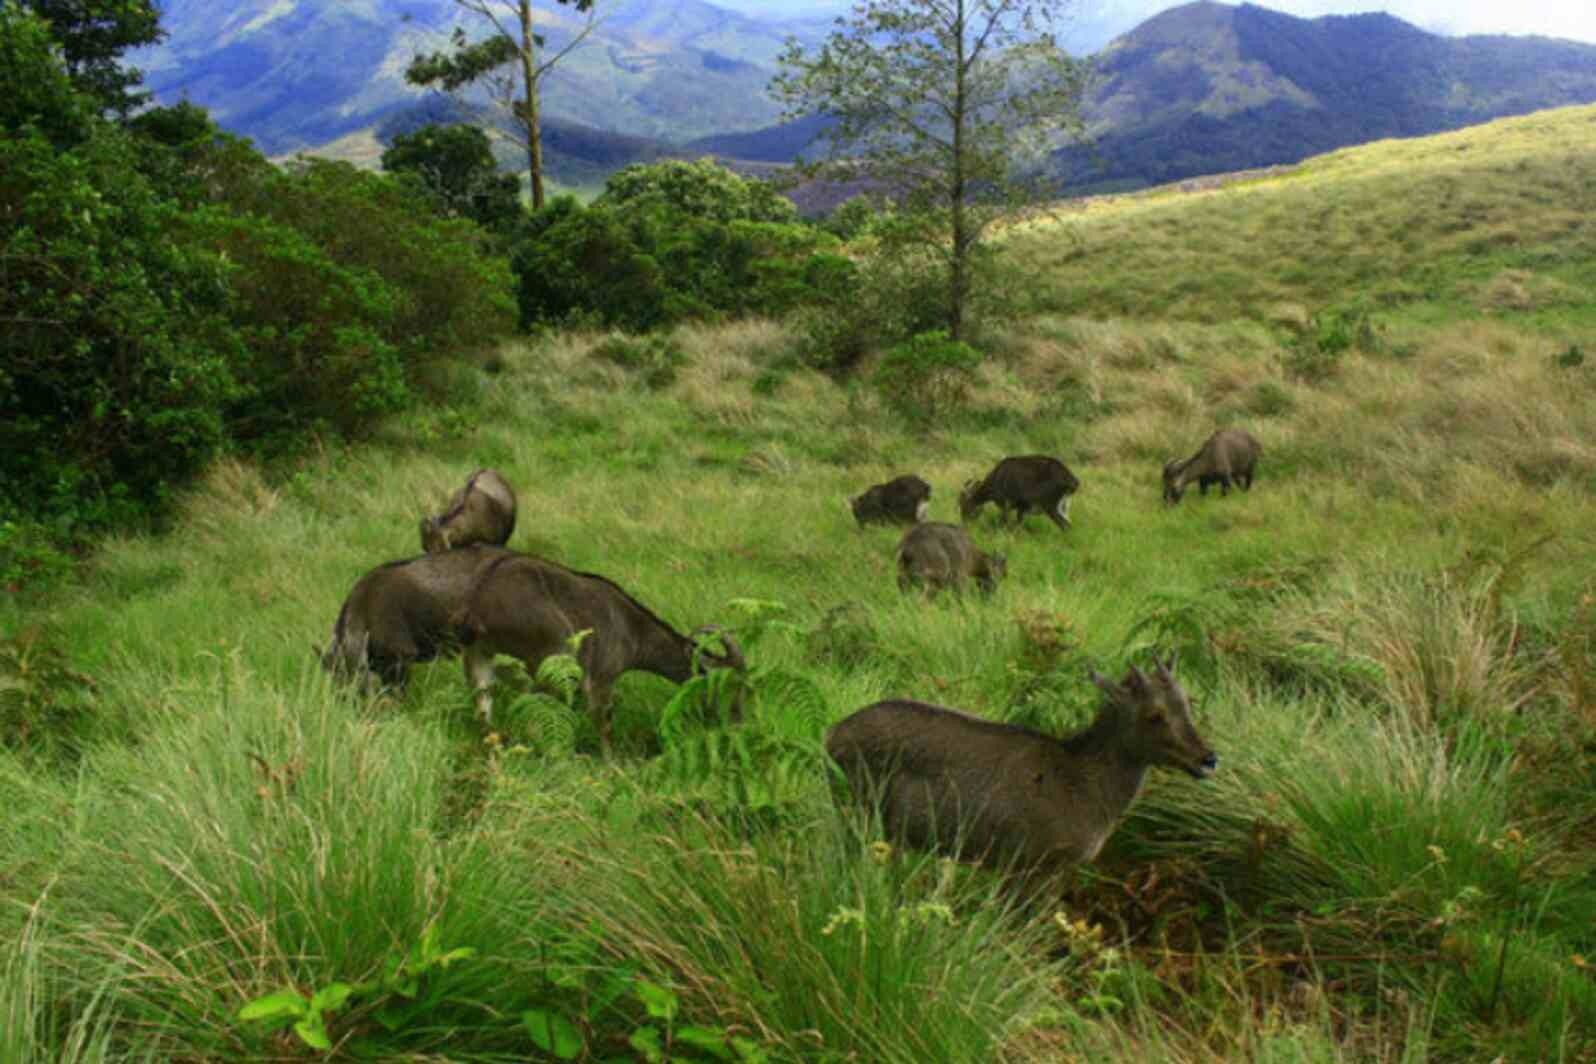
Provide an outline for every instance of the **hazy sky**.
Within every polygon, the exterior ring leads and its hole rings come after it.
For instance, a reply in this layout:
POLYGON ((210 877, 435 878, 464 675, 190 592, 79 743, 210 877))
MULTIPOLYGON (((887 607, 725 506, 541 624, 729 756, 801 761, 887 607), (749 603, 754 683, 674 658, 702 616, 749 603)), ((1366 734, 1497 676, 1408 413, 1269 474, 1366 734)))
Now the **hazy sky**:
MULTIPOLYGON (((1261 6, 1304 17, 1383 10, 1431 32, 1452 34, 1491 33, 1532 34, 1561 37, 1596 43, 1596 0, 1270 0, 1261 6)), ((1083 16, 1083 31, 1100 27, 1111 35, 1126 31, 1156 12, 1175 5, 1171 0, 1081 0, 1078 7, 1083 16)), ((836 0, 710 0, 722 6, 748 12, 833 13, 849 6, 836 0)))

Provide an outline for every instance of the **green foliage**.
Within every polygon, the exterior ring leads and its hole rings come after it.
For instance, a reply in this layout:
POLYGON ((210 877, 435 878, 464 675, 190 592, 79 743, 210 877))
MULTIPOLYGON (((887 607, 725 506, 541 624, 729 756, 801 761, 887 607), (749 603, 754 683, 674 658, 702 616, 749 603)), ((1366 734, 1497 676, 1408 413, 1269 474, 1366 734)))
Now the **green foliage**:
POLYGON ((381 156, 381 165, 386 172, 414 174, 434 197, 444 213, 465 216, 493 232, 508 232, 523 216, 519 195, 519 180, 514 174, 500 174, 486 133, 470 125, 428 125, 412 132, 397 135, 381 156))
POLYGON ((895 346, 884 355, 871 380, 885 405, 920 425, 937 422, 964 404, 982 358, 981 353, 963 342, 950 339, 945 331, 937 330, 919 334, 908 342, 895 346))
POLYGON ((625 212, 650 212, 663 209, 667 215, 696 220, 728 223, 736 221, 787 223, 798 221, 796 207, 766 182, 747 179, 707 158, 694 162, 678 160, 630 165, 609 176, 595 206, 614 207, 625 212))
POLYGON ((50 29, 25 7, 0 6, 0 131, 14 134, 30 126, 62 150, 75 146, 89 135, 93 113, 93 102, 74 89, 69 76, 54 55, 50 29))
POLYGON ((684 214, 658 198, 645 197, 615 205, 599 202, 585 209, 570 198, 560 198, 532 217, 512 258, 523 328, 540 323, 591 321, 640 333, 686 319, 779 312, 806 302, 837 297, 851 278, 851 268, 834 251, 836 239, 811 227, 744 219, 725 221, 684 214))
POLYGON ((443 1000, 436 982, 428 978, 476 955, 476 948, 461 947, 445 951, 438 945, 436 925, 429 925, 418 942, 405 954, 391 958, 379 978, 355 983, 331 982, 315 990, 309 997, 290 987, 254 999, 239 1009, 235 1019, 246 1024, 258 1024, 268 1032, 290 1027, 306 1047, 326 1052, 334 1045, 327 1027, 331 1015, 354 1005, 369 1013, 389 1033, 398 1033, 417 1021, 433 1022, 429 1015, 443 1000))
POLYGON ((835 207, 821 222, 822 227, 844 241, 851 241, 866 234, 876 221, 879 213, 876 203, 867 195, 856 195, 835 207))
POLYGON ((228 426, 235 440, 264 443, 276 451, 292 447, 307 428, 352 435, 410 399, 402 353, 384 337, 393 335, 400 294, 368 270, 340 265, 301 231, 265 218, 205 208, 184 219, 188 238, 227 264, 228 316, 245 352, 233 366, 243 392, 228 407, 228 426))
POLYGON ((409 365, 472 353, 492 344, 511 330, 514 312, 510 276, 489 235, 467 219, 439 219, 406 185, 340 162, 313 159, 267 182, 248 184, 226 202, 230 209, 260 214, 298 230, 320 247, 338 266, 375 275, 393 289, 394 315, 382 339, 402 352, 409 365))
MULTIPOLYGON (((159 11, 153 0, 117 0, 113 3, 84 4, 75 0, 17 0, 16 6, 31 11, 48 26, 51 34, 60 47, 66 69, 77 89, 86 95, 98 110, 127 114, 148 98, 148 94, 131 91, 143 81, 139 71, 121 62, 122 54, 132 48, 154 44, 164 37, 159 25, 159 11)), ((8 10, 0 12, 0 17, 10 18, 8 10)))
POLYGON ((241 348, 224 321, 227 292, 215 256, 171 238, 182 222, 175 209, 139 176, 132 147, 124 136, 104 126, 71 152, 61 152, 36 132, 0 139, 0 266, 7 278, 0 295, 0 501, 11 513, 71 517, 88 528, 125 524, 194 473, 226 438, 221 407, 241 394, 231 368, 241 348))

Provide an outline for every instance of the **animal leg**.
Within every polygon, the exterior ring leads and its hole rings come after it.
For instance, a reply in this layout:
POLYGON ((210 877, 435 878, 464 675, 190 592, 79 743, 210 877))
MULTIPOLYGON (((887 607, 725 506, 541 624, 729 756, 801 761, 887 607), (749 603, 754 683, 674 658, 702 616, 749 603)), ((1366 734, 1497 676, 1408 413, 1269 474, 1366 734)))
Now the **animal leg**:
POLYGON ((591 672, 584 672, 583 686, 589 713, 593 715, 599 734, 601 750, 606 757, 610 755, 612 748, 612 729, 611 712, 612 688, 610 683, 600 681, 594 678, 591 672))
POLYGON ((1048 517, 1062 530, 1066 530, 1072 525, 1068 514, 1071 497, 1067 494, 1061 496, 1053 509, 1046 511, 1048 517))
POLYGON ((1227 474, 1222 474, 1219 479, 1222 496, 1228 496, 1232 482, 1232 478, 1227 474))
POLYGON ((485 725, 491 725, 492 697, 491 688, 494 679, 493 657, 474 646, 466 649, 462 659, 468 687, 473 689, 476 712, 485 725))
POLYGON ((1244 474, 1243 473, 1242 484, 1243 489, 1250 492, 1253 480, 1253 475, 1251 471, 1249 471, 1244 474))

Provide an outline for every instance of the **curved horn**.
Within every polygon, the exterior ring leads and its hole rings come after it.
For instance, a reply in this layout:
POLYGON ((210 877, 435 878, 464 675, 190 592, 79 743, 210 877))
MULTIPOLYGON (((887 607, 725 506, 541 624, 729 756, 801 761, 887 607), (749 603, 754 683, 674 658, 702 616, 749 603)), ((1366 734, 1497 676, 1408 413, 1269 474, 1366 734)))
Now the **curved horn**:
POLYGON ((1131 665, 1127 677, 1127 686, 1138 693, 1146 690, 1148 686, 1147 676, 1135 665, 1131 665))
POLYGON ((705 650, 705 655, 723 663, 726 667, 730 667, 740 671, 745 670, 746 666, 740 647, 727 629, 715 624, 707 624, 694 629, 689 638, 696 644, 700 643, 699 637, 705 635, 713 635, 719 638, 724 648, 724 654, 717 656, 705 650))
POLYGON ((1158 671, 1162 678, 1166 680, 1172 679, 1178 658, 1178 650, 1172 648, 1166 660, 1158 664, 1158 671))

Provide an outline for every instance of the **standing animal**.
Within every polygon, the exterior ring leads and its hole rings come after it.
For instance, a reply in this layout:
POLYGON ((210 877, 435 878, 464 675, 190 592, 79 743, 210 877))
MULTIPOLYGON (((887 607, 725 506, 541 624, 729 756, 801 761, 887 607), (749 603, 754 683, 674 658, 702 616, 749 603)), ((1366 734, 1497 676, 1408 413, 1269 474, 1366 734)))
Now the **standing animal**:
POLYGON ((875 485, 850 500, 850 508, 859 525, 863 526, 872 522, 909 524, 926 521, 932 490, 930 484, 916 475, 903 475, 881 484, 875 485))
POLYGON ((982 479, 967 482, 959 498, 961 517, 966 522, 972 520, 981 507, 990 501, 997 505, 1005 520, 1012 510, 1015 524, 1022 523, 1031 510, 1040 510, 1062 530, 1070 526, 1069 509, 1071 497, 1079 488, 1079 479, 1058 459, 1044 455, 1006 456, 982 479))
POLYGON ((1211 484, 1219 483, 1223 495, 1227 495, 1233 482, 1239 482, 1243 489, 1250 491, 1261 446, 1251 434, 1240 428, 1226 428, 1214 432, 1193 455, 1184 461, 1171 460, 1163 467, 1163 495, 1165 503, 1171 505, 1179 502, 1187 484, 1193 480, 1198 482, 1201 495, 1205 494, 1211 484))
POLYGON ((1218 759, 1191 722, 1188 698, 1174 675, 1174 657, 1147 676, 1133 666, 1121 684, 1091 673, 1105 697, 1090 727, 1061 740, 1027 728, 990 721, 953 709, 907 700, 882 701, 862 709, 835 725, 826 736, 826 750, 842 771, 856 800, 877 804, 887 836, 902 844, 1047 874, 1093 860, 1140 791, 1149 767, 1174 766, 1201 780, 1214 772, 1218 759))
POLYGON ((725 653, 718 656, 700 648, 695 639, 682 635, 615 583, 599 575, 575 571, 535 556, 515 555, 498 560, 481 571, 467 597, 463 621, 466 682, 474 689, 477 709, 485 722, 491 722, 493 657, 500 653, 520 659, 531 673, 550 654, 565 652, 572 636, 587 631, 575 654, 583 670, 583 688, 589 710, 596 718, 601 742, 607 750, 610 739, 610 705, 614 681, 624 672, 642 668, 679 684, 706 668, 747 669, 741 652, 729 634, 720 634, 725 653))
POLYGON ((420 520, 421 547, 429 554, 481 543, 502 546, 507 542, 515 527, 517 504, 515 493, 503 476, 491 468, 483 468, 473 473, 462 488, 452 496, 444 513, 420 520))
POLYGON ((425 662, 459 647, 458 617, 477 572, 488 564, 513 554, 503 548, 480 545, 390 562, 369 571, 356 582, 343 603, 327 648, 319 652, 323 667, 340 679, 356 681, 365 689, 375 680, 389 687, 403 689, 411 663, 425 662))
POLYGON ((916 586, 924 586, 932 597, 945 586, 960 590, 966 581, 973 579, 983 593, 991 594, 1006 574, 1006 557, 1001 554, 991 554, 978 550, 963 527, 941 522, 924 522, 911 527, 901 538, 897 553, 898 587, 905 592, 916 586))

